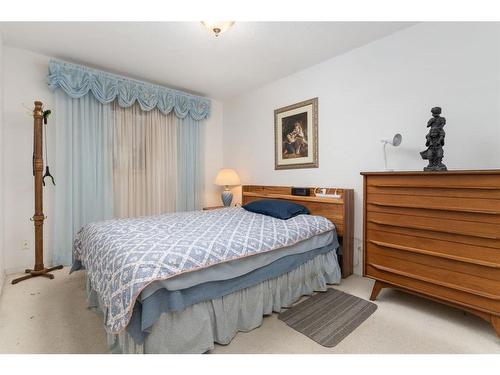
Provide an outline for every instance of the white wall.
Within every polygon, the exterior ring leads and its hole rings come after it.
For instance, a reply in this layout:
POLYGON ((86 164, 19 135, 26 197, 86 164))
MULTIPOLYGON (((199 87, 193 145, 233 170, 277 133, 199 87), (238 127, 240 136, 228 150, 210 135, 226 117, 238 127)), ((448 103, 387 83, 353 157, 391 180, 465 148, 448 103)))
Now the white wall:
MULTIPOLYGON (((3 146, 0 150, 0 295, 3 288, 5 273, 4 250, 4 209, 3 190, 4 178, 3 155, 3 146)), ((2 36, 0 32, 0 145, 2 145, 3 141, 4 134, 3 129, 4 124, 3 119, 3 45, 2 36)))
MULTIPOLYGON (((34 265, 34 230, 30 217, 34 214, 33 181, 31 165, 32 159, 32 128, 33 120, 30 111, 35 100, 41 100, 46 108, 54 109, 54 98, 46 83, 49 57, 25 50, 4 46, 3 52, 4 74, 5 97, 4 126, 4 138, 1 145, 5 158, 2 176, 5 198, 5 265, 7 273, 18 272, 34 265), (22 250, 23 240, 29 240, 29 250, 22 250), (23 102, 29 109, 23 108, 23 102)), ((213 180, 218 170, 222 165, 222 103, 213 100, 211 115, 206 125, 206 204, 211 205, 218 204, 218 189, 213 185, 213 180)), ((51 264, 52 256, 52 248, 54 187, 48 185, 44 190, 44 212, 47 217, 44 227, 44 252, 46 264, 51 264)), ((55 137, 54 116, 48 125, 49 164, 55 169, 54 156, 55 137)))
MULTIPOLYGON (((53 94, 48 88, 45 80, 49 58, 39 54, 4 46, 4 92, 9 94, 4 96, 4 137, 2 145, 4 152, 4 181, 5 243, 5 264, 7 273, 16 272, 26 268, 32 268, 34 261, 34 231, 33 224, 30 220, 34 211, 34 197, 32 168, 33 126, 32 110, 34 100, 41 100, 46 108, 53 108, 53 94), (22 250, 24 240, 28 241, 30 249, 22 250)), ((50 265, 52 241, 53 194, 54 188, 49 185, 44 191, 44 212, 48 219, 44 227, 44 238, 45 262, 50 265)), ((49 123, 48 129, 49 161, 53 166, 55 133, 49 123)))
POLYGON ((417 25, 277 81, 244 95, 224 102, 224 166, 237 169, 244 183, 279 185, 344 187, 355 189, 355 271, 361 274, 362 200, 362 179, 358 172, 384 169, 381 139, 390 138, 398 131, 403 134, 403 143, 398 149, 388 149, 389 167, 394 169, 421 170, 426 164, 418 154, 424 149, 427 120, 431 117, 430 108, 436 106, 443 106, 443 116, 447 117, 445 154, 444 163, 451 169, 500 168, 500 94, 499 90, 500 50, 500 23, 427 23, 417 25), (319 169, 274 170, 274 109, 314 97, 319 97, 319 169))

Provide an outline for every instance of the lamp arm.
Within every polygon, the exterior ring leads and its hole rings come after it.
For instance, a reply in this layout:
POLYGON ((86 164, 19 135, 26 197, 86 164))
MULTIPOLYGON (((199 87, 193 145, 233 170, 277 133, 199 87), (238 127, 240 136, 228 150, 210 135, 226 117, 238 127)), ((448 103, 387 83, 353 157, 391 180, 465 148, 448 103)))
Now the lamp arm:
POLYGON ((382 142, 384 143, 383 146, 384 162, 384 169, 387 170, 387 160, 386 147, 388 142, 382 142))

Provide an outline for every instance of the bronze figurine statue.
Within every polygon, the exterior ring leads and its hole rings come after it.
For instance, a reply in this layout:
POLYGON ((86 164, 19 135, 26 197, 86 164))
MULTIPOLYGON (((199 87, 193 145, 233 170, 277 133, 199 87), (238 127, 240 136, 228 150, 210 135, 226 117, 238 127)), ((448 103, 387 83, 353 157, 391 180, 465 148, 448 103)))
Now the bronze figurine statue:
POLYGON ((440 116, 441 114, 441 107, 435 107, 431 109, 432 117, 428 122, 427 127, 430 127, 429 133, 426 136, 426 142, 427 150, 420 152, 422 159, 430 161, 429 162, 428 166, 424 167, 424 171, 446 171, 447 169, 446 165, 442 163, 442 161, 444 154, 443 150, 445 135, 444 127, 446 123, 446 119, 440 116))

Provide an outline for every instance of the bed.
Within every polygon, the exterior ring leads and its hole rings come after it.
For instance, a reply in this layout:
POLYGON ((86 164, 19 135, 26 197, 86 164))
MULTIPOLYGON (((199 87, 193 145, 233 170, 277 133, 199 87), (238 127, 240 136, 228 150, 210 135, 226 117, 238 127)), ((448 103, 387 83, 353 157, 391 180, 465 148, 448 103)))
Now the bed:
POLYGON ((335 284, 352 272, 352 190, 338 190, 340 199, 292 196, 289 187, 248 186, 243 186, 243 204, 264 198, 296 202, 308 208, 310 215, 300 215, 284 220, 248 211, 240 206, 207 211, 197 211, 138 218, 110 220, 87 225, 80 230, 75 238, 73 271, 84 267, 87 271, 87 289, 89 306, 102 313, 111 353, 202 353, 212 350, 214 343, 228 344, 238 331, 249 331, 261 325, 263 316, 278 312, 294 303, 302 296, 325 290, 328 284, 335 284))

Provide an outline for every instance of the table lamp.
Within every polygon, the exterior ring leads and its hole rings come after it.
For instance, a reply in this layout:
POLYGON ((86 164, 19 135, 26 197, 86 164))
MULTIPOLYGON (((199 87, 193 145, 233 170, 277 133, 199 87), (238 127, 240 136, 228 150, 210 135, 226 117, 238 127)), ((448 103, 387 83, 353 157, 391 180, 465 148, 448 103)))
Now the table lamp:
POLYGON ((225 187, 221 194, 221 198, 223 203, 225 207, 229 207, 232 201, 233 195, 229 188, 231 186, 235 186, 240 185, 240 179, 238 175, 235 170, 231 169, 224 168, 219 171, 217 176, 215 180, 215 184, 221 186, 225 187))
POLYGON ((389 144, 395 147, 399 146, 401 144, 402 140, 402 135, 398 133, 396 134, 395 134, 392 140, 381 140, 382 144, 383 142, 384 163, 384 168, 386 171, 390 171, 389 170, 387 167, 387 159, 386 148, 387 144, 389 144))

